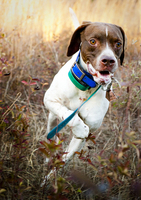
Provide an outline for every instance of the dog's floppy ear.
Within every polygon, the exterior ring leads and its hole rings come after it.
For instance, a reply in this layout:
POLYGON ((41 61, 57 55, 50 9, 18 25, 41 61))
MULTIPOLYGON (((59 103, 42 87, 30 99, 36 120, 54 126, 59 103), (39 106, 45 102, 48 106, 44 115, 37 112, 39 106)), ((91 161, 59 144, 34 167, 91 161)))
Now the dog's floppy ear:
POLYGON ((91 22, 87 21, 82 22, 82 25, 77 28, 73 34, 67 51, 67 56, 71 56, 79 50, 81 41, 81 33, 87 26, 91 24, 91 22))
POLYGON ((122 65, 124 58, 125 48, 126 50, 127 44, 127 39, 124 31, 120 26, 119 28, 122 34, 123 40, 123 51, 120 57, 120 64, 122 65))

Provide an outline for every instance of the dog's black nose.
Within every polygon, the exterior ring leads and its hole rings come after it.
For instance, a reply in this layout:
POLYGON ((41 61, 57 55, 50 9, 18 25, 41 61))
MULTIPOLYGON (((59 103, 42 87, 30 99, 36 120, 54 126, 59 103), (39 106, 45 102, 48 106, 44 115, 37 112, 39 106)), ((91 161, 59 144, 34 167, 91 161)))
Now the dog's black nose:
POLYGON ((104 66, 109 67, 113 67, 115 63, 115 59, 113 57, 109 56, 102 56, 101 61, 100 61, 103 67, 104 66))

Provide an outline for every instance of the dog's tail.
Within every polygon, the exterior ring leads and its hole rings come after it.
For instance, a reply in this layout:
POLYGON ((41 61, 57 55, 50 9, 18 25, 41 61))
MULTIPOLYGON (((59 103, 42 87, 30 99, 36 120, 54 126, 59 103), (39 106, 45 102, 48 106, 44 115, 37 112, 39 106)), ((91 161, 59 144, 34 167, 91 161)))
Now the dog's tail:
POLYGON ((75 13, 74 12, 72 8, 69 8, 69 13, 70 11, 71 16, 75 29, 79 27, 80 25, 75 13))

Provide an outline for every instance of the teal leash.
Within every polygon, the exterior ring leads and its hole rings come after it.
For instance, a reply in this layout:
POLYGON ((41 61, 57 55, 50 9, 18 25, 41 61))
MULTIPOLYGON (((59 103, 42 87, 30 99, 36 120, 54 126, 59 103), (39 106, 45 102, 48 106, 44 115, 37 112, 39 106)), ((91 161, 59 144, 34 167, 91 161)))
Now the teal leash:
POLYGON ((50 139, 54 137, 56 133, 57 133, 67 125, 68 123, 75 115, 86 102, 93 96, 94 96, 94 94, 101 88, 101 84, 94 92, 94 93, 91 94, 89 98, 82 103, 73 113, 60 123, 49 132, 47 136, 47 139, 50 139))

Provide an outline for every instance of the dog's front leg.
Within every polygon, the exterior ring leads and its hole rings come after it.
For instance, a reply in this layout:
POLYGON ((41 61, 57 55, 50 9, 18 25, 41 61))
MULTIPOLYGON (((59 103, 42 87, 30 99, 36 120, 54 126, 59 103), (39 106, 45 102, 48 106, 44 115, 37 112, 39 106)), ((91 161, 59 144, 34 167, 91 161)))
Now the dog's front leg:
POLYGON ((86 140, 85 138, 83 139, 78 139, 74 137, 73 137, 67 149, 66 150, 66 154, 64 154, 63 159, 63 160, 65 163, 69 162, 69 161, 72 157, 76 151, 80 152, 84 145, 86 140))
MULTIPOLYGON (((54 115, 58 116, 61 121, 65 119, 73 113, 74 112, 66 107, 66 106, 62 104, 61 99, 59 99, 55 94, 54 96, 50 90, 48 90, 45 95, 44 99, 44 103, 47 109, 51 111, 54 115)), ((71 127, 72 131, 76 138, 81 138, 83 139, 88 137, 89 133, 89 128, 83 121, 79 116, 77 113, 76 113, 74 117, 70 120, 71 121, 67 124, 71 127)))

